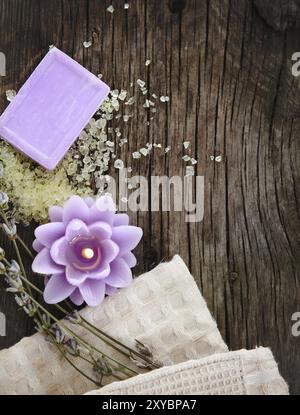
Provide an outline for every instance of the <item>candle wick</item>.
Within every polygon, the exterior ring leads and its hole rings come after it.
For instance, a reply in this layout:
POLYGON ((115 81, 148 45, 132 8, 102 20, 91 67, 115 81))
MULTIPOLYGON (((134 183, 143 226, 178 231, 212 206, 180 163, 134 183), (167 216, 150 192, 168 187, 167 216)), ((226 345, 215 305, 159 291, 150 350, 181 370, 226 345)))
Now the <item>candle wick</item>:
POLYGON ((89 248, 83 248, 81 252, 83 258, 87 259, 91 259, 93 258, 95 254, 93 249, 89 248))

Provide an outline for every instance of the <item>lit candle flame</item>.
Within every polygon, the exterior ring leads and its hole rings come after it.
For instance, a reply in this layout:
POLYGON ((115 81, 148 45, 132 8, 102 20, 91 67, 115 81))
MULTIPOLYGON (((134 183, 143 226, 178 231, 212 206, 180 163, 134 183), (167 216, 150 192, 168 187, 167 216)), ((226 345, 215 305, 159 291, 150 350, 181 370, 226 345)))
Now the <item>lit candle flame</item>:
POLYGON ((81 252, 83 258, 87 259, 91 259, 93 258, 95 254, 93 249, 89 248, 83 248, 81 252))

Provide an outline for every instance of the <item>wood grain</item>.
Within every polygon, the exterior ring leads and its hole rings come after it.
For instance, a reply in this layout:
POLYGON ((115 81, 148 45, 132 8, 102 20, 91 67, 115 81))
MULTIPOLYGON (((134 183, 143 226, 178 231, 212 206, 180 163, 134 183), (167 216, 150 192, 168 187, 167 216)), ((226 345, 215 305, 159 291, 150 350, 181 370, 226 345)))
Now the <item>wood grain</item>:
MULTIPOLYGON (((231 349, 261 345, 270 346, 293 393, 300 394, 300 339, 291 335, 291 314, 300 310, 299 276, 300 262, 300 197, 299 178, 300 82, 291 75, 291 53, 300 50, 299 14, 290 12, 298 1, 287 1, 284 9, 280 1, 267 2, 240 0, 209 1, 185 0, 131 0, 129 11, 123 10, 123 1, 114 1, 115 12, 111 14, 106 11, 111 1, 87 0, 0 0, 0 48, 7 56, 7 76, 0 78, 0 108, 6 107, 5 90, 19 88, 46 52, 50 44, 54 44, 96 74, 101 72, 105 81, 112 87, 127 88, 140 77, 146 81, 151 91, 170 96, 170 103, 161 106, 154 122, 147 126, 148 114, 137 107, 134 120, 128 126, 129 145, 119 149, 119 155, 131 165, 135 174, 150 175, 182 175, 186 164, 182 161, 184 139, 191 141, 191 155, 198 159, 197 174, 205 176, 205 215, 202 223, 185 223, 184 212, 140 212, 130 214, 133 222, 143 227, 145 236, 141 245, 136 251, 139 259, 137 274, 151 268, 160 261, 179 253, 189 266, 217 320, 221 332, 231 349), (173 148, 169 154, 161 156, 156 152, 146 159, 132 161, 130 154, 148 142, 160 142, 173 148), (93 37, 93 47, 83 49, 82 42, 93 37), (211 162, 210 155, 222 155, 222 163, 211 162), (144 61, 149 58, 151 63, 147 68, 144 61)), ((8 335, 0 339, 0 347, 9 346, 32 331, 31 323, 17 309, 12 299, 1 292, 0 310, 8 316, 8 335)), ((30 242, 32 238, 33 225, 22 229, 23 237, 30 242)))

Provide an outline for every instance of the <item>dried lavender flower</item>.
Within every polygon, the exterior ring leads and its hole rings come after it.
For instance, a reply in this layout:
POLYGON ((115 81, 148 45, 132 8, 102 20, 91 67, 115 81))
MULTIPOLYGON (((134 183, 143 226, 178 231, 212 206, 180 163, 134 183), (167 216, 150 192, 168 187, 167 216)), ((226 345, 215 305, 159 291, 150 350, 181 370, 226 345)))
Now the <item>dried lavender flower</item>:
POLYGON ((3 192, 0 192, 0 207, 7 205, 9 201, 9 197, 8 197, 7 193, 3 192))
POLYGON ((1 246, 0 249, 0 261, 2 261, 5 257, 5 252, 3 248, 1 246))
POLYGON ((6 269, 5 265, 1 262, 0 263, 0 275, 2 275, 6 273, 6 269))
POLYGON ((17 232, 17 228, 15 223, 13 223, 8 225, 4 223, 3 222, 2 226, 5 232, 9 238, 14 238, 16 236, 17 232))
POLYGON ((9 273, 17 275, 20 274, 20 267, 18 263, 14 260, 12 260, 11 263, 10 267, 8 269, 9 273))

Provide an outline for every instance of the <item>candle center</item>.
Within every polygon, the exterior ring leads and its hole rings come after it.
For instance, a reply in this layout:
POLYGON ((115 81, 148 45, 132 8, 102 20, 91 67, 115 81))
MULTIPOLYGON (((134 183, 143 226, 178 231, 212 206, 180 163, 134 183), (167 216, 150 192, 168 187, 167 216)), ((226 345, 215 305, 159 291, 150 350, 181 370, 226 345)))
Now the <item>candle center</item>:
POLYGON ((78 236, 73 239, 70 243, 70 247, 68 253, 70 262, 75 268, 83 271, 87 271, 95 269, 98 267, 101 261, 101 253, 99 243, 96 238, 90 237, 78 236))
POLYGON ((93 249, 91 248, 86 247, 81 250, 81 254, 83 258, 88 259, 92 259, 95 255, 95 253, 93 249))

